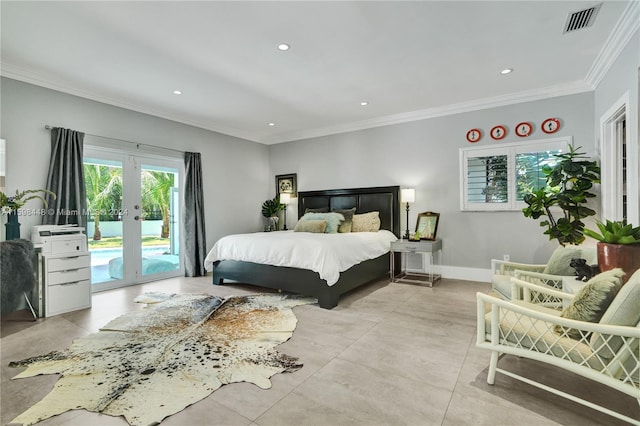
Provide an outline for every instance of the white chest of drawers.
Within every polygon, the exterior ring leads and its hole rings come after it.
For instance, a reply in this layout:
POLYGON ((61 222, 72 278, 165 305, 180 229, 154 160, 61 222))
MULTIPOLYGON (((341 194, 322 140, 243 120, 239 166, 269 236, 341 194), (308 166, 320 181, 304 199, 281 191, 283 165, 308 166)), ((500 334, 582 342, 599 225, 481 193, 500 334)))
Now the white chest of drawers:
POLYGON ((43 277, 45 289, 45 313, 46 317, 91 307, 91 264, 89 252, 80 253, 43 256, 43 277))

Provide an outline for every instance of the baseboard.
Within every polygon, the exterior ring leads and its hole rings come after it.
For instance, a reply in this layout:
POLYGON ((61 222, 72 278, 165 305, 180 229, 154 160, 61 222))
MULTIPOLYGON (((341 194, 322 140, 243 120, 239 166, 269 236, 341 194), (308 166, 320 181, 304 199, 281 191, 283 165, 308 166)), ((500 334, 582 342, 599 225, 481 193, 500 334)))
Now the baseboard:
POLYGON ((491 269, 461 267, 455 266, 448 266, 442 265, 440 267, 443 278, 447 278, 454 279, 474 281, 491 283, 491 269))

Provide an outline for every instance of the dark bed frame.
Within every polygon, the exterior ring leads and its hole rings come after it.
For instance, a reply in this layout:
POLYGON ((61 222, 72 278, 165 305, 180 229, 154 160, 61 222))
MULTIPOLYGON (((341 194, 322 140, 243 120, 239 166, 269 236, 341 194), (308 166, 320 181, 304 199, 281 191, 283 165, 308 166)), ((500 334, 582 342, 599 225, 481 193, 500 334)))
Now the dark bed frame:
MULTIPOLYGON (((363 262, 341 273, 338 282, 331 286, 315 272, 303 269, 287 267, 280 267, 249 262, 226 260, 215 262, 213 266, 213 285, 221 285, 226 279, 268 288, 276 289, 317 298, 320 307, 330 309, 337 306, 340 295, 382 276, 389 273, 390 261, 388 252, 378 258, 363 262)), ((307 208, 349 209, 355 207, 358 214, 374 211, 380 211, 381 228, 393 232, 396 236, 400 237, 400 215, 399 186, 379 187, 298 192, 298 217, 302 217, 307 208)))

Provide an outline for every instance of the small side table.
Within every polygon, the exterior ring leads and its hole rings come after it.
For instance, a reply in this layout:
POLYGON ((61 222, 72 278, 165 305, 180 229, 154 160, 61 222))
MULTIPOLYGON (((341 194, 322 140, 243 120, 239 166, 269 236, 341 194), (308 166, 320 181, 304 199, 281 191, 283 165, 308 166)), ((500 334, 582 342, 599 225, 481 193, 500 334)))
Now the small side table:
POLYGON ((390 274, 391 282, 402 282, 425 285, 430 287, 442 277, 439 270, 441 264, 442 242, 439 238, 433 241, 426 240, 416 241, 403 240, 393 241, 390 246, 391 257, 390 274), (408 272, 406 266, 406 253, 418 253, 429 256, 429 263, 427 273, 413 272, 408 272), (400 253, 401 261, 399 274, 396 274, 395 259, 394 253, 400 253))

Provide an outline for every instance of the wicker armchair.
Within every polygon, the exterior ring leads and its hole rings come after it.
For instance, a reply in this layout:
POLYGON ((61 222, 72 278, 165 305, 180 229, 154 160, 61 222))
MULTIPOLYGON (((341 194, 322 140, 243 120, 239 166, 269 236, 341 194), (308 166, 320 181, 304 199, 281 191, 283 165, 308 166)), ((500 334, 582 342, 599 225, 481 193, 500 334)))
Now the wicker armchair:
POLYGON ((569 264, 572 258, 581 258, 586 259, 588 265, 597 263, 597 255, 595 247, 568 246, 566 247, 559 246, 552 254, 549 260, 546 264, 531 264, 519 263, 494 259, 491 260, 492 275, 492 289, 502 298, 508 300, 512 299, 511 288, 511 278, 515 277, 525 281, 546 285, 552 288, 558 289, 562 289, 562 285, 563 277, 571 276, 575 276, 575 271, 569 264))
POLYGON ((579 321, 561 317, 559 310, 540 306, 546 302, 558 298, 569 301, 575 296, 548 287, 512 278, 515 292, 522 294, 521 300, 508 301, 486 294, 477 293, 477 347, 490 350, 491 354, 487 383, 494 384, 496 371, 639 426, 640 418, 635 419, 556 389, 548 387, 529 378, 498 368, 499 357, 503 354, 510 354, 546 363, 593 380, 636 398, 640 404, 640 280, 639 269, 619 291, 598 323, 579 321))

